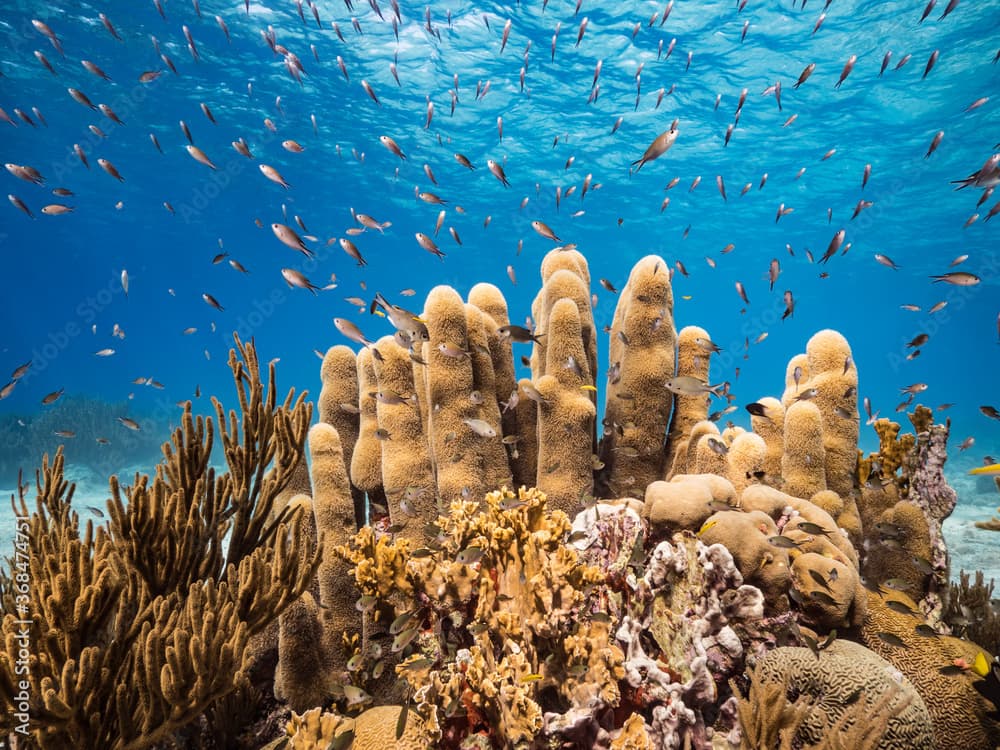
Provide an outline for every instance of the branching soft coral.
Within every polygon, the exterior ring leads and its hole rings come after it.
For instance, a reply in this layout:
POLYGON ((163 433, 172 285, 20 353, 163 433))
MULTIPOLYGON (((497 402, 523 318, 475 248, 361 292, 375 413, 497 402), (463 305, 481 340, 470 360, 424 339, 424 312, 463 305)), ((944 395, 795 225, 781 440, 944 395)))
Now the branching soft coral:
POLYGON ((237 339, 230 360, 242 418, 215 405, 228 471, 218 476, 208 466, 214 428, 211 420, 193 419, 189 402, 153 479, 139 475, 132 486, 123 488, 113 476, 109 521, 95 528, 89 520, 82 532, 72 504, 73 487, 64 480, 61 451, 36 474, 37 508, 29 517, 26 497, 30 485, 19 481, 18 514, 21 518, 17 572, 32 583, 23 591, 0 585, 3 639, 0 660, 0 733, 14 728, 14 696, 28 683, 31 743, 41 748, 98 747, 114 750, 140 750, 161 741, 196 718, 213 703, 245 683, 247 638, 261 631, 307 589, 317 563, 302 513, 290 509, 269 517, 275 498, 288 483, 301 456, 311 408, 292 392, 278 404, 272 365, 266 391, 254 347, 237 339), (25 636, 30 644, 26 676, 20 662, 25 636))

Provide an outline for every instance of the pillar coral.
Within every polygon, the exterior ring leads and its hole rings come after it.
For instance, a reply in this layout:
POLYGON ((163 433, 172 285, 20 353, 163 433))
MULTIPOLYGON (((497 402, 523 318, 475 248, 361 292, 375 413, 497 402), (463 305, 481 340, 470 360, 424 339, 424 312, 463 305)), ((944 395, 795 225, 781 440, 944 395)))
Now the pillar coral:
MULTIPOLYGON (((352 349, 342 344, 329 348, 323 358, 320 372, 322 385, 317 403, 319 421, 332 425, 341 437, 345 465, 349 474, 354 450, 359 434, 359 415, 358 411, 359 395, 356 355, 352 349)), ((355 509, 355 521, 358 528, 365 523, 366 515, 364 490, 352 485, 351 491, 355 509)))
POLYGON ((765 480, 772 485, 780 480, 782 468, 782 460, 784 452, 784 429, 785 409, 783 405, 778 399, 767 396, 756 401, 765 408, 765 416, 751 415, 751 425, 753 432, 759 435, 765 442, 766 450, 762 469, 765 473, 765 480))
POLYGON ((465 497, 482 497, 491 487, 489 478, 503 474, 510 481, 500 437, 499 411, 495 404, 495 389, 491 367, 488 381, 486 371, 488 357, 472 346, 485 347, 485 335, 481 320, 470 332, 465 304, 455 290, 445 286, 437 286, 428 294, 424 315, 431 340, 424 344, 424 358, 427 364, 425 397, 428 405, 428 426, 432 458, 436 472, 438 495, 446 503, 465 497), (471 395, 477 390, 477 378, 493 387, 487 394, 481 392, 484 404, 477 404, 471 395), (491 437, 485 434, 478 434, 470 423, 478 425, 484 421, 495 434, 491 437), (490 399, 494 399, 494 411, 484 411, 481 407, 490 399))
POLYGON ((526 395, 534 386, 530 378, 521 378, 517 384, 518 390, 515 399, 516 404, 512 407, 508 404, 508 412, 513 413, 515 427, 512 433, 505 433, 505 437, 513 441, 508 448, 513 478, 516 486, 530 487, 535 480, 539 446, 538 437, 538 405, 526 395))
POLYGON ((292 470, 290 479, 284 489, 276 495, 269 516, 271 520, 275 519, 298 495, 310 496, 311 492, 311 486, 308 466, 304 454, 292 470))
POLYGON ((673 321, 673 299, 667 265, 661 257, 650 255, 637 262, 620 294, 611 329, 609 360, 613 365, 620 362, 620 375, 616 382, 608 382, 604 420, 612 429, 602 437, 600 455, 605 465, 602 482, 612 497, 636 492, 663 476, 664 442, 674 395, 663 385, 674 370, 676 337, 673 321))
POLYGON ((536 487, 546 494, 551 507, 568 512, 579 510, 582 496, 591 494, 593 487, 592 439, 596 410, 584 386, 593 384, 593 378, 586 361, 581 332, 581 323, 577 306, 570 298, 562 298, 554 304, 548 316, 546 373, 536 381, 536 387, 543 400, 538 406, 538 436, 539 444, 536 487), (577 364, 576 368, 565 366, 571 356, 577 364))
POLYGON ((437 513, 436 486, 428 449, 425 425, 418 407, 413 378, 413 367, 407 350, 397 344, 391 336, 385 336, 376 343, 382 359, 374 359, 373 365, 377 378, 376 414, 379 427, 389 433, 390 438, 380 441, 382 481, 392 524, 405 526, 399 533, 421 543, 425 538, 422 522, 411 522, 411 518, 430 519, 437 513))
POLYGON ((732 439, 727 456, 727 475, 737 493, 741 493, 747 486, 757 483, 763 478, 767 449, 766 441, 760 436, 752 432, 745 432, 732 439))
MULTIPOLYGON (((509 401, 518 388, 511 341, 499 333, 499 328, 510 324, 507 304, 500 290, 492 284, 478 283, 471 288, 468 297, 468 302, 477 307, 484 313, 484 325, 495 377, 496 400, 500 409, 503 436, 522 435, 515 408, 509 405, 509 401)), ((509 454, 508 459, 515 486, 523 485, 530 486, 534 476, 534 463, 527 462, 529 454, 518 451, 517 456, 509 454)), ((535 432, 533 424, 530 432, 535 432)))
POLYGON ((358 401, 359 411, 359 429, 350 464, 350 475, 352 483, 368 495, 369 499, 376 498, 381 500, 383 491, 382 474, 382 447, 378 431, 377 402, 375 395, 378 390, 378 383, 371 349, 365 348, 357 354, 357 380, 359 391, 358 401))
MULTIPOLYGON (((532 376, 538 379, 548 372, 549 360, 553 355, 549 353, 550 343, 548 332, 550 317, 554 305, 561 299, 571 299, 575 304, 579 313, 584 355, 575 357, 577 367, 584 368, 590 373, 590 385, 594 385, 597 369, 596 332, 589 294, 589 272, 582 256, 576 253, 563 257, 563 253, 552 251, 543 261, 542 272, 544 284, 532 308, 536 316, 538 340, 543 343, 544 347, 535 346, 538 356, 532 358, 532 376)), ((597 443, 596 421, 592 428, 590 443, 597 443)), ((586 396, 596 408, 596 392, 589 392, 586 396)), ((551 365, 554 367, 568 366, 569 362, 565 360, 551 365)), ((593 453, 595 449, 592 445, 589 452, 593 453)))
POLYGON ((782 489, 795 497, 806 498, 822 490, 827 489, 826 482, 823 417, 818 406, 810 401, 795 401, 785 410, 784 429, 784 446, 781 464, 782 489))
MULTIPOLYGON (((547 327, 547 317, 555 301, 563 297, 569 297, 575 301, 580 312, 584 347, 591 372, 597 373, 597 347, 596 328, 590 303, 590 277, 588 264, 583 255, 576 251, 566 251, 552 250, 544 257, 541 264, 542 287, 531 305, 537 331, 544 333, 547 327)), ((539 376, 545 372, 547 342, 543 335, 535 342, 531 358, 531 367, 534 375, 539 376)))
POLYGON ((317 657, 317 644, 322 643, 323 629, 320 619, 320 610, 310 592, 306 592, 279 617, 280 630, 278 650, 278 662, 274 679, 274 696, 286 703, 295 711, 304 711, 321 704, 329 697, 331 674, 325 659, 317 657))
POLYGON ((698 422, 694 424, 689 435, 683 461, 684 473, 699 473, 697 462, 697 456, 698 444, 703 437, 708 436, 721 440, 721 435, 716 424, 706 419, 698 422))
POLYGON ((695 445, 694 465, 690 468, 696 473, 711 473, 725 476, 729 474, 728 463, 728 444, 722 435, 705 434, 700 437, 695 445))
POLYGON ((854 491, 854 472, 859 431, 858 402, 857 393, 858 373, 852 357, 851 349, 845 337, 837 331, 826 329, 818 332, 811 337, 806 346, 809 374, 807 387, 816 389, 814 401, 822 413, 825 456, 826 484, 830 489, 845 497, 854 491))
MULTIPOLYGON (((685 395, 675 394, 669 428, 664 459, 664 478, 668 479, 677 474, 681 474, 688 470, 686 463, 686 446, 692 429, 697 422, 705 420, 708 414, 709 399, 707 394, 685 395)), ((710 341, 707 330, 697 326, 686 326, 677 333, 677 348, 676 375, 693 377, 707 383, 709 378, 710 351, 701 345, 698 341, 710 341)))
POLYGON ((809 368, 807 354, 801 353, 792 357, 786 366, 785 381, 785 388, 781 400, 782 405, 787 408, 806 387, 805 383, 809 378, 809 368))
POLYGON ((497 433, 496 437, 484 441, 478 446, 482 460, 482 474, 488 490, 512 484, 512 477, 502 439, 501 417, 495 372, 487 337, 487 320, 492 324, 493 320, 473 304, 465 304, 469 357, 472 365, 473 391, 465 396, 478 408, 477 418, 488 423, 497 433))
POLYGON ((362 628, 361 614, 354 606, 357 594, 353 581, 344 574, 343 564, 333 551, 338 546, 347 544, 355 533, 354 508, 345 464, 341 438, 336 429, 326 423, 318 423, 310 429, 308 442, 311 461, 313 492, 313 509, 317 531, 322 540, 322 557, 317 573, 319 588, 319 601, 322 606, 323 634, 320 647, 334 670, 344 670, 350 654, 347 645, 352 635, 360 632, 362 628))

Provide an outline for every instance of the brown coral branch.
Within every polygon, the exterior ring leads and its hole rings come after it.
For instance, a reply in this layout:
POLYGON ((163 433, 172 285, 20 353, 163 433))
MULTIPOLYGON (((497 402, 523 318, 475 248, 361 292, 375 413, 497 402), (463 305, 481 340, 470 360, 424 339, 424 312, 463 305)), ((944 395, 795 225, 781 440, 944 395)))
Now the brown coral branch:
MULTIPOLYGON (((111 477, 110 520, 96 529, 89 521, 82 533, 71 505, 73 486, 64 480, 61 450, 36 473, 37 501, 15 563, 1 575, 2 641, 0 648, 0 707, 0 732, 13 730, 16 688, 27 678, 33 744, 42 748, 99 747, 114 750, 140 750, 170 736, 245 681, 243 673, 248 637, 262 630, 307 589, 320 559, 313 549, 310 516, 294 508, 267 519, 276 498, 300 460, 311 408, 292 391, 279 406, 276 401, 273 366, 265 394, 253 345, 237 340, 230 360, 241 408, 241 421, 215 401, 229 471, 219 477, 208 465, 213 438, 213 419, 194 418, 187 404, 182 423, 163 448, 164 458, 152 478, 139 474, 127 488, 111 477), (30 644, 27 676, 18 670, 25 634, 30 644), (30 590, 18 596, 18 575, 30 577, 30 590)), ((15 512, 27 517, 27 486, 20 484, 15 512)))

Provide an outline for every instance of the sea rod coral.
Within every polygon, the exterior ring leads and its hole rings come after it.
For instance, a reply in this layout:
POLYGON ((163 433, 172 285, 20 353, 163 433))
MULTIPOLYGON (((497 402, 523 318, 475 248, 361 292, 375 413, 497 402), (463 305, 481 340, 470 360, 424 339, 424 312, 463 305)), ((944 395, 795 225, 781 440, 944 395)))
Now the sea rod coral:
POLYGON ((264 387, 254 346, 237 340, 229 361, 239 401, 240 417, 214 400, 216 418, 194 418, 189 402, 152 478, 138 474, 129 486, 112 477, 107 522, 82 527, 72 504, 74 486, 65 482, 63 454, 44 459, 36 478, 36 509, 28 514, 28 484, 21 483, 16 508, 22 520, 15 551, 1 588, 3 645, 0 654, 0 732, 19 734, 31 747, 136 750, 164 741, 227 695, 246 685, 246 643, 306 591, 317 563, 305 544, 304 515, 290 510, 271 515, 272 505, 300 458, 312 408, 301 394, 277 401, 273 364, 264 387), (208 465, 217 426, 229 471, 219 474, 208 465))

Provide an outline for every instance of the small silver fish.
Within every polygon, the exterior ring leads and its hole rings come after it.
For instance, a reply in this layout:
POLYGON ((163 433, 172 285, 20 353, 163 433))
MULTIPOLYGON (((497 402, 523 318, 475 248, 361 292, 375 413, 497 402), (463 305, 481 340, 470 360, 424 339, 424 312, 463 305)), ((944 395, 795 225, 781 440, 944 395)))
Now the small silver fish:
POLYGON ((475 434, 481 437, 492 438, 498 436, 496 431, 487 421, 480 419, 463 419, 463 423, 467 425, 475 434))

